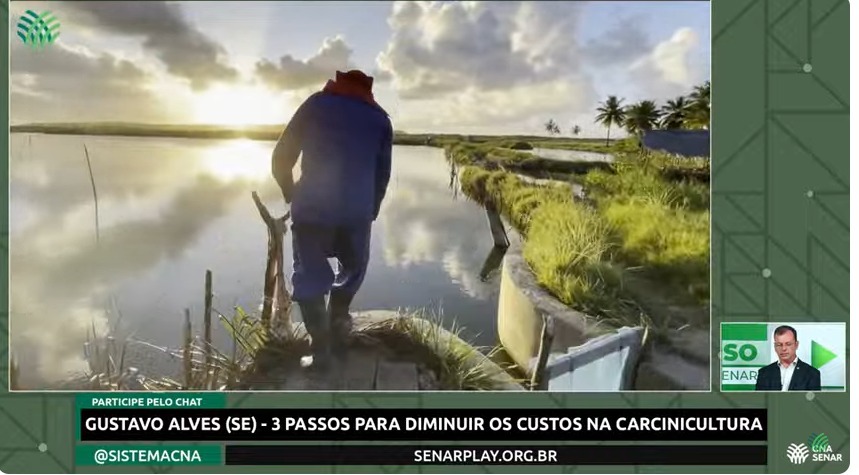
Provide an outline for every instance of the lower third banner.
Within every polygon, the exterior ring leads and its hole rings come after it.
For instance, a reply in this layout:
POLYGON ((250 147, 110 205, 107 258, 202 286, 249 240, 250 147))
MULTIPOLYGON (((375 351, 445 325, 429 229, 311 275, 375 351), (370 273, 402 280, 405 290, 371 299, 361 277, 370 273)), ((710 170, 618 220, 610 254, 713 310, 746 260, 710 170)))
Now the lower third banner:
POLYGON ((767 447, 762 445, 686 445, 650 446, 636 445, 614 446, 609 445, 587 446, 395 446, 386 445, 360 446, 226 445, 225 465, 470 465, 646 465, 736 465, 740 466, 767 465, 767 447))

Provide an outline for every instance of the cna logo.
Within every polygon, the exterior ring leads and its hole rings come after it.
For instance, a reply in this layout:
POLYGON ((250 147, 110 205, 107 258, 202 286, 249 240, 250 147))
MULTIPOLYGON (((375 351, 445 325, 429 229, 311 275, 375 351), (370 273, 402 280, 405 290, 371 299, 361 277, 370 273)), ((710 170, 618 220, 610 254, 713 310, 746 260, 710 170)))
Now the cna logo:
POLYGON ((49 12, 45 12, 38 14, 31 10, 27 10, 19 19, 17 26, 17 36, 21 39, 23 43, 35 49, 43 47, 53 43, 59 35, 59 30, 60 24, 57 18, 49 12))
POLYGON ((818 462, 842 462, 842 456, 840 453, 834 452, 830 443, 827 435, 823 433, 817 434, 812 433, 808 439, 808 444, 811 448, 812 456, 812 460, 818 462))
POLYGON ((831 448, 828 437, 824 433, 816 434, 812 433, 808 439, 808 444, 811 448, 811 452, 820 453, 830 451, 831 453, 831 448))
POLYGON ((812 462, 842 462, 842 454, 833 451, 827 435, 823 433, 812 433, 807 440, 807 445, 804 443, 795 444, 797 443, 790 444, 787 449, 786 454, 791 463, 798 465, 805 463, 810 456, 812 462))
POLYGON ((786 454, 789 460, 794 464, 798 465, 804 463, 807 459, 809 455, 809 449, 805 444, 801 443, 799 444, 791 444, 788 446, 786 454))

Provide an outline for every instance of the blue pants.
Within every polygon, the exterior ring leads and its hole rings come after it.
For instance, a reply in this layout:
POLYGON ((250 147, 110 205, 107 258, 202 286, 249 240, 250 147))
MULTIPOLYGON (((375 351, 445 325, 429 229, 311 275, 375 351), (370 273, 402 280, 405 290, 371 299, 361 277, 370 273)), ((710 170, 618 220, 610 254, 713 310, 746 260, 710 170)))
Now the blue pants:
POLYGON ((369 261, 371 229, 371 221, 364 224, 346 227, 333 227, 304 223, 293 223, 291 227, 292 233, 293 261, 293 299, 299 302, 311 300, 323 297, 333 289, 351 296, 357 293, 364 279, 369 261), (328 258, 337 258, 336 273, 329 263, 328 258))

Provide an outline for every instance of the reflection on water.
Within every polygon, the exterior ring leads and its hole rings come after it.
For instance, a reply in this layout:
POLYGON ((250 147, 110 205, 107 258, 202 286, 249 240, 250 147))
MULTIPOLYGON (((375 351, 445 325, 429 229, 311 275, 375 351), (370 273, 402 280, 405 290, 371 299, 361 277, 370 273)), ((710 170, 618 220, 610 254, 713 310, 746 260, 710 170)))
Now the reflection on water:
POLYGON ((600 153, 583 151, 541 148, 535 148, 530 152, 540 157, 549 159, 569 161, 590 161, 603 162, 612 161, 612 156, 608 154, 604 154, 600 153))
POLYGON ((258 142, 246 139, 238 139, 229 141, 206 149, 200 163, 202 169, 223 180, 247 179, 257 181, 265 180, 269 176, 271 168, 270 161, 270 144, 263 142, 258 142))
MULTIPOLYGON (((137 338, 166 347, 180 347, 182 314, 187 307, 194 317, 195 332, 201 329, 205 269, 214 271, 215 309, 227 314, 236 305, 256 311, 261 300, 266 248, 266 232, 249 195, 255 189, 275 215, 283 211, 280 194, 269 173, 272 142, 24 135, 12 135, 10 194, 11 338, 13 351, 21 365, 22 376, 54 380, 84 369, 83 344, 90 332, 103 330, 108 321, 121 317, 121 326, 137 338), (85 142, 89 151, 98 195, 100 239, 95 241, 95 207, 83 149, 85 142)), ((438 311, 467 329, 465 335, 483 345, 494 344, 498 284, 483 265, 493 247, 483 209, 452 194, 454 177, 440 150, 421 147, 395 147, 393 172, 387 199, 373 232, 372 257, 368 277, 355 302, 356 308, 421 308, 438 311)), ((228 348, 228 336, 218 328, 215 342, 228 348)))
POLYGON ((496 246, 489 253, 486 258, 479 274, 482 282, 488 282, 495 278, 495 277, 502 267, 504 256, 506 252, 506 248, 498 246, 496 246))

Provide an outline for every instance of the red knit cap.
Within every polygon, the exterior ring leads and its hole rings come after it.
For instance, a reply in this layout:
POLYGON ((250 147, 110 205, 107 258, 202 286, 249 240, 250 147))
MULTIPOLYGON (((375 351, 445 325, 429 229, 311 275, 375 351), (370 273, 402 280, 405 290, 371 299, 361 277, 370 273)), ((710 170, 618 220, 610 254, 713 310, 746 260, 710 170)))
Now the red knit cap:
POLYGON ((365 74, 359 70, 351 70, 346 72, 336 71, 336 81, 344 81, 353 82, 359 84, 368 90, 372 90, 374 78, 365 74))

